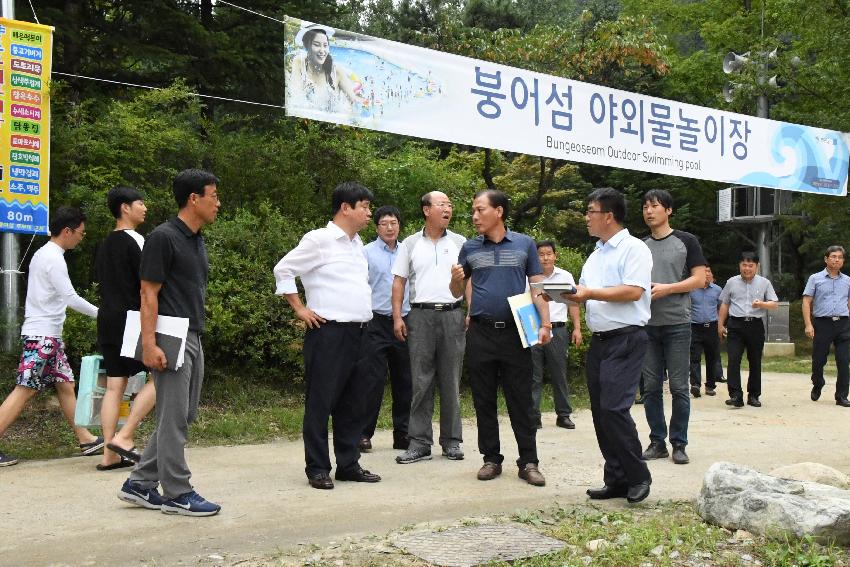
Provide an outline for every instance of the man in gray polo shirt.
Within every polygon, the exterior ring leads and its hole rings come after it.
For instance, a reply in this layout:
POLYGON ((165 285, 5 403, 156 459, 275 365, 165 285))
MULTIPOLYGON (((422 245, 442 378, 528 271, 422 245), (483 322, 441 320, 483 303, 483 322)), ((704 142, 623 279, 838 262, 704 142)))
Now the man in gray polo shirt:
POLYGON ((461 304, 462 297, 452 295, 449 290, 451 271, 466 238, 447 229, 452 217, 453 207, 447 195, 435 190, 420 198, 425 224, 423 229, 401 242, 393 268, 392 311, 396 338, 408 342, 412 382, 412 400, 408 427, 409 445, 407 450, 396 458, 398 464, 407 464, 430 459, 433 442, 432 424, 435 384, 440 390, 440 443, 443 456, 451 460, 463 460, 459 394, 459 384, 465 344, 465 319, 461 304), (406 282, 409 286, 410 311, 406 322, 402 315, 402 304, 406 282))
POLYGON ((651 317, 646 328, 648 339, 647 353, 642 372, 645 393, 644 406, 647 421, 650 428, 650 443, 643 455, 644 460, 666 458, 668 454, 665 442, 668 432, 663 403, 663 377, 667 375, 672 398, 672 411, 669 429, 669 437, 673 450, 672 459, 675 464, 685 464, 690 461, 685 451, 690 410, 689 376, 691 331, 690 318, 690 291, 704 285, 705 277, 705 262, 699 242, 693 234, 671 228, 669 221, 673 211, 673 199, 668 191, 655 189, 647 192, 643 198, 643 218, 652 233, 644 239, 652 254, 651 317))
POLYGON ((196 417, 204 374, 204 355, 201 342, 205 321, 204 305, 209 263, 201 228, 215 221, 220 204, 217 192, 218 178, 204 170, 190 169, 178 174, 173 181, 173 193, 179 209, 177 216, 158 226, 149 236, 142 254, 140 269, 141 289, 141 336, 144 364, 152 370, 156 393, 156 426, 138 464, 117 495, 121 500, 150 509, 160 509, 163 513, 193 516, 210 516, 219 512, 220 506, 203 499, 190 484, 191 472, 184 456, 189 426, 196 417), (158 315, 189 318, 189 329, 186 339, 184 360, 181 368, 173 369, 176 361, 167 359, 155 336, 158 315), (162 485, 163 495, 157 491, 157 484, 162 485))
POLYGON ((744 406, 740 367, 743 353, 746 348, 749 367, 747 404, 754 407, 761 407, 761 361, 765 338, 765 330, 763 319, 769 310, 778 308, 778 299, 770 281, 757 274, 759 259, 755 252, 741 252, 739 267, 740 274, 729 279, 721 292, 720 299, 721 303, 718 314, 718 333, 721 338, 726 336, 728 357, 727 376, 727 384, 730 398, 724 402, 730 406, 739 408, 744 406))

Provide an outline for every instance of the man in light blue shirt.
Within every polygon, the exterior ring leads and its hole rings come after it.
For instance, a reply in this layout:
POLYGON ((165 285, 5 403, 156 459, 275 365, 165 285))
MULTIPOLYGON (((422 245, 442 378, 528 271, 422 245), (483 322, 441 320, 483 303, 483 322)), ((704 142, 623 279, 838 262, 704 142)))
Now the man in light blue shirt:
POLYGON ((624 195, 612 188, 604 188, 594 191, 587 199, 586 220, 589 234, 600 239, 583 267, 576 293, 570 297, 574 302, 586 304, 586 321, 592 335, 586 362, 586 373, 593 421, 599 447, 604 459, 604 487, 586 490, 591 499, 625 498, 631 503, 641 502, 649 495, 651 480, 649 469, 641 457, 642 451, 635 424, 630 414, 645 358, 648 342, 645 326, 650 318, 650 300, 653 259, 649 248, 644 242, 634 237, 623 227, 626 211, 624 195))
POLYGON ((720 303, 719 297, 722 290, 714 281, 710 266, 706 263, 705 268, 706 281, 703 287, 690 291, 691 306, 690 389, 692 395, 696 398, 700 397, 701 391, 701 357, 705 351, 706 370, 705 394, 709 396, 715 396, 716 382, 723 380, 722 364, 720 358, 720 343, 717 331, 718 310, 720 303))
POLYGON ((835 398, 837 406, 850 407, 848 399, 848 386, 850 382, 850 320, 848 316, 850 300, 850 277, 840 272, 844 264, 845 251, 842 246, 834 245, 827 248, 824 258, 826 269, 810 276, 804 289, 802 310, 806 335, 813 340, 811 380, 813 384, 811 395, 812 401, 817 401, 825 384, 823 370, 829 354, 830 346, 834 344, 837 375, 835 398))
MULTIPOLYGON (((381 206, 373 216, 377 228, 378 238, 363 248, 369 265, 369 282, 372 292, 372 305, 373 317, 367 329, 366 351, 362 360, 370 389, 367 399, 367 420, 359 444, 360 451, 369 452, 372 448, 371 439, 375 431, 383 397, 388 367, 392 392, 393 448, 406 450, 409 444, 408 429, 412 393, 410 360, 407 343, 394 336, 391 298, 394 278, 392 268, 398 253, 398 238, 401 228, 401 213, 395 206, 381 206)), ((410 310, 407 287, 405 285, 401 317, 406 318, 410 310)))

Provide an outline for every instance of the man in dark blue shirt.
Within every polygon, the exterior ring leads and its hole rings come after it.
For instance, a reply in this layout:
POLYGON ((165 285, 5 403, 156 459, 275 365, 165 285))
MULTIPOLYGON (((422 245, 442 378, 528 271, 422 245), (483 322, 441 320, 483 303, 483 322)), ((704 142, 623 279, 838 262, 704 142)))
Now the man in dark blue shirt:
POLYGON ((191 168, 178 174, 173 181, 173 193, 179 209, 177 216, 158 226, 149 236, 142 253, 140 269, 141 289, 141 339, 144 364, 152 370, 156 392, 156 427, 138 464, 117 495, 121 500, 150 509, 158 509, 164 513, 192 516, 210 516, 219 512, 220 506, 203 499, 190 484, 191 472, 184 456, 189 426, 196 418, 204 374, 204 356, 201 339, 205 324, 204 304, 209 268, 208 256, 200 229, 216 220, 220 203, 217 193, 218 178, 208 172, 191 168), (185 318, 189 320, 183 365, 175 369, 176 360, 169 360, 157 341, 155 330, 159 315, 185 318), (157 490, 157 484, 162 485, 162 496, 157 490))
MULTIPOLYGON (((479 480, 492 480, 502 472, 503 456, 500 451, 497 405, 497 387, 501 383, 519 453, 517 461, 519 477, 535 486, 545 486, 545 479, 538 469, 532 388, 532 363, 530 349, 523 348, 507 298, 525 292, 527 283, 541 281, 543 277, 534 239, 506 229, 505 222, 509 209, 508 197, 502 191, 486 190, 476 194, 473 203, 473 223, 480 236, 466 242, 461 249, 457 264, 452 268, 451 291, 456 298, 462 294, 470 277, 472 282, 471 319, 466 342, 466 356, 478 426, 478 447, 485 461, 477 476, 479 480)), ((539 292, 531 291, 540 316, 539 342, 546 345, 552 337, 548 305, 539 292)))

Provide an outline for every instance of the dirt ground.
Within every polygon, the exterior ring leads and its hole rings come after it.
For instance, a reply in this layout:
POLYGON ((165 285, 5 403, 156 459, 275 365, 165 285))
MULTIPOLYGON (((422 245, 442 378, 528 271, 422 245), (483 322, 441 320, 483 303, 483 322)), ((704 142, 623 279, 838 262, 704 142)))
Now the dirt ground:
MULTIPOLYGON (((24 462, 0 471, 0 565, 165 565, 219 562, 234 563, 309 544, 324 546, 347 537, 381 535, 404 526, 527 509, 586 502, 585 488, 600 485, 602 464, 588 410, 574 414, 577 429, 570 431, 554 427, 554 414, 544 416, 544 428, 537 433, 540 468, 548 480, 544 488, 531 487, 516 477, 516 447, 506 418, 502 420, 502 444, 507 466, 502 476, 490 482, 476 481, 475 474, 482 461, 475 448, 476 432, 474 422, 464 423, 466 461, 449 461, 436 454, 433 460, 409 465, 395 464, 390 432, 380 431, 373 440, 375 450, 361 458, 362 466, 384 476, 378 485, 338 482, 334 491, 311 490, 303 474, 303 447, 300 441, 247 446, 192 448, 187 453, 197 491, 223 507, 219 515, 207 518, 169 516, 123 503, 115 497, 128 471, 95 472, 96 457, 24 462)), ((725 404, 725 385, 719 385, 718 396, 692 400, 688 453, 692 459, 690 465, 674 465, 669 459, 650 462, 654 480, 649 501, 696 499, 705 472, 714 461, 733 461, 767 472, 778 466, 807 461, 819 462, 850 473, 850 410, 834 405, 831 381, 817 404, 809 400, 809 376, 768 373, 763 378, 763 408, 729 409, 725 404)), ((641 405, 632 409, 644 446, 648 441, 648 430, 641 405)), ((626 506, 619 499, 610 506, 626 506)))

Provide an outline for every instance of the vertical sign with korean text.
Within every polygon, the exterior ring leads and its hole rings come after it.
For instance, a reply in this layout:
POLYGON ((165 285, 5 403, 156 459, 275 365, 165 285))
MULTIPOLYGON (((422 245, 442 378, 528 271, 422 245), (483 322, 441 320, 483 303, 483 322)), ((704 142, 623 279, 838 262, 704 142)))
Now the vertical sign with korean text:
POLYGON ((53 27, 0 18, 0 142, 0 232, 9 232, 31 234, 48 234, 49 161, 50 121, 49 93, 53 27))
POLYGON ((850 133, 776 121, 644 95, 393 42, 289 17, 285 24, 286 113, 290 115, 428 139, 668 175, 834 196, 847 195, 850 133))

